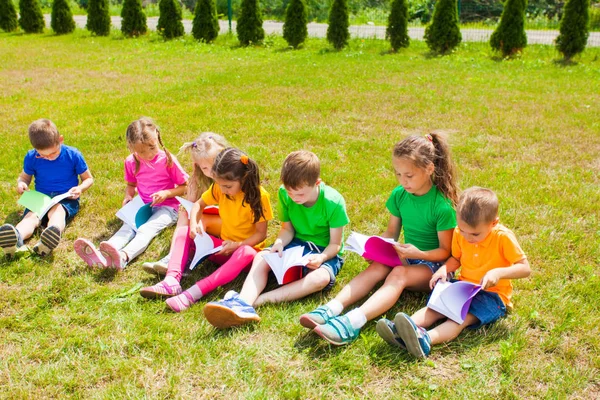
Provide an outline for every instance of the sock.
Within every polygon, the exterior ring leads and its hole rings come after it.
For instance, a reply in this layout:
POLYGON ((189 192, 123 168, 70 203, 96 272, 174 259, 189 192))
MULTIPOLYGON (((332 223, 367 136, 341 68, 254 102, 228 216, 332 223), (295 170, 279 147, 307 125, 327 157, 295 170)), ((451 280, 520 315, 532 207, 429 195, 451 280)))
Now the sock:
POLYGON ((344 307, 343 307, 342 303, 335 299, 333 299, 326 304, 331 310, 334 316, 338 316, 342 312, 344 307))
POLYGON ((170 276, 166 276, 164 280, 164 282, 168 284, 168 285, 172 287, 175 286, 179 286, 179 282, 174 277, 170 276))
POLYGON ((346 315, 350 321, 351 324, 354 329, 360 329, 366 324, 367 320, 365 315, 360 309, 356 308, 347 313, 346 315))
POLYGON ((192 297, 193 298, 195 302, 199 300, 203 297, 202 291, 199 289, 197 285, 193 285, 193 286, 186 290, 192 297))

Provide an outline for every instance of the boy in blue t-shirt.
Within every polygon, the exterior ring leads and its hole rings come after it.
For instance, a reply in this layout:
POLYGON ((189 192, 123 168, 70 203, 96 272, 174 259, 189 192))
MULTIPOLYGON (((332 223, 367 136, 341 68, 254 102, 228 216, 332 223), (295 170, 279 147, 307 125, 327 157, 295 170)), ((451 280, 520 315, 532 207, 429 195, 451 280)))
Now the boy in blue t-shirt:
POLYGON ((63 144, 64 138, 59 133, 54 123, 47 119, 39 119, 30 124, 28 132, 30 141, 34 149, 29 151, 24 158, 24 167, 17 181, 17 190, 20 195, 29 190, 30 183, 35 177, 35 187, 37 191, 52 197, 68 192, 72 195, 62 200, 48 211, 42 218, 26 208, 23 218, 16 226, 5 224, 0 227, 0 246, 8 256, 12 255, 20 248, 24 246, 24 240, 31 237, 36 228, 42 224, 48 227, 42 231, 39 242, 32 248, 34 252, 42 256, 48 255, 58 244, 67 221, 73 218, 79 210, 79 196, 93 184, 93 178, 81 153, 75 148, 63 144))
POLYGON ((266 303, 274 303, 302 298, 310 294, 332 287, 343 263, 341 256, 343 229, 349 222, 343 197, 339 192, 320 181, 320 161, 314 153, 307 151, 296 151, 289 154, 284 162, 281 173, 282 186, 278 193, 279 217, 282 223, 281 229, 272 247, 256 255, 251 269, 239 294, 233 291, 228 292, 222 301, 208 303, 203 310, 208 322, 219 329, 261 320, 253 307, 266 303), (262 293, 266 286, 271 269, 262 256, 266 253, 278 253, 281 257, 282 251, 297 246, 304 246, 303 255, 308 257, 308 262, 302 272, 302 277, 266 293, 262 293))

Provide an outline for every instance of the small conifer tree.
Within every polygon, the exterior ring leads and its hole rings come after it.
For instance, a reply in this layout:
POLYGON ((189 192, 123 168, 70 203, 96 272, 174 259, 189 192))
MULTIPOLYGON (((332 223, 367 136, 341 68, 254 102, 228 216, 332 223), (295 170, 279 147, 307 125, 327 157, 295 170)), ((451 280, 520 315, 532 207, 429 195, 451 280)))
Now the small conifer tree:
POLYGON ((425 32, 425 39, 428 46, 432 52, 440 54, 446 54, 452 51, 460 44, 462 37, 459 26, 458 12, 457 5, 457 0, 438 0, 435 6, 431 24, 426 27, 425 32))
POLYGON ((219 33, 219 26, 218 17, 215 0, 198 0, 196 4, 192 30, 192 34, 195 39, 209 43, 215 40, 219 33))
POLYGON ((178 0, 160 0, 159 6, 160 14, 157 26, 158 32, 166 39, 170 39, 183 36, 184 34, 184 27, 182 23, 182 10, 178 0))
POLYGON ((16 10, 14 4, 11 0, 0 0, 0 29, 1 29, 7 32, 11 32, 15 31, 18 27, 18 22, 16 10))
POLYGON ((524 27, 525 25, 525 15, 527 4, 527 0, 506 0, 499 24, 495 31, 492 34, 490 38, 490 44, 493 49, 497 51, 501 51, 504 57, 512 56, 517 53, 521 52, 527 45, 527 38, 524 27))
POLYGON ((328 27, 326 36, 329 43, 337 50, 343 49, 348 43, 350 37, 349 28, 349 18, 347 2, 346 0, 333 0, 329 15, 328 27))
POLYGON ((246 46, 252 43, 260 43, 264 38, 264 33, 262 15, 258 0, 242 0, 240 17, 238 19, 236 28, 238 39, 243 46, 246 46))
POLYGON ((304 0, 291 0, 286 10, 285 21, 283 27, 283 37, 292 48, 297 48, 304 43, 308 35, 307 24, 307 8, 304 0))
POLYGON ((109 11, 109 5, 108 0, 89 0, 88 7, 88 12, 86 28, 97 36, 108 36, 110 32, 110 27, 111 23, 109 11))
POLYGON ((146 16, 142 9, 141 0, 124 0, 121 15, 121 31, 125 36, 136 37, 145 34, 147 31, 147 27, 146 16))
POLYGON ((388 25, 386 31, 386 36, 389 40, 393 51, 396 52, 401 48, 405 48, 409 46, 410 40, 408 33, 408 9, 407 0, 393 0, 391 7, 391 11, 388 20, 388 25))
POLYGON ((40 4, 38 0, 20 0, 19 5, 20 15, 19 24, 23 30, 27 33, 43 33, 45 23, 40 4))
POLYGON ((56 34, 65 34, 73 32, 75 28, 75 24, 72 13, 67 0, 54 0, 52 5, 51 22, 51 26, 56 34))
POLYGON ((564 59, 568 61, 576 55, 584 51, 589 34, 590 8, 590 0, 568 0, 565 6, 560 25, 560 33, 556 40, 556 46, 559 52, 563 54, 564 59))

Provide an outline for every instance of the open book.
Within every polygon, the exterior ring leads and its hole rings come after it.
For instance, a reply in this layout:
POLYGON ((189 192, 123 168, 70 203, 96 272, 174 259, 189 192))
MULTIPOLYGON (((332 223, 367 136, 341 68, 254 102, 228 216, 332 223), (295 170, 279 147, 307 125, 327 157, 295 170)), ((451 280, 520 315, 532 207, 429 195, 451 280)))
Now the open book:
POLYGON ((194 256, 190 265, 190 270, 193 270, 197 264, 210 255, 215 253, 221 250, 222 246, 215 247, 212 239, 209 234, 205 233, 201 235, 197 234, 194 240, 195 246, 195 252, 194 256))
POLYGON ((28 190, 30 191, 25 191, 19 199, 18 203, 33 212, 41 219, 51 208, 62 200, 70 197, 71 195, 69 192, 56 196, 52 198, 40 192, 33 190, 28 190))
POLYGON ((149 220, 152 215, 152 208, 149 203, 146 205, 140 197, 141 196, 136 196, 124 206, 116 213, 116 216, 132 228, 137 232, 138 228, 149 220))
POLYGON ((356 232, 352 232, 347 239, 345 243, 346 245, 345 250, 354 252, 360 255, 366 259, 375 261, 387 266, 393 267, 401 265, 403 264, 394 247, 395 241, 390 238, 385 238, 378 236, 368 236, 356 232))
POLYGON ((283 250, 281 258, 278 253, 268 253, 263 256, 265 260, 271 268, 279 284, 282 285, 301 279, 303 268, 308 262, 309 253, 303 256, 304 246, 298 246, 283 250))
MULTIPOLYGON (((186 199, 179 196, 176 196, 176 198, 184 208, 188 215, 189 219, 191 215, 191 211, 194 203, 186 199)), ((219 208, 216 206, 212 205, 210 206, 206 206, 203 212, 205 214, 219 215, 219 208)))
POLYGON ((427 307, 444 315, 459 324, 462 324, 468 312, 472 299, 483 287, 466 281, 456 281, 454 282, 439 282, 436 284, 428 302, 427 307))

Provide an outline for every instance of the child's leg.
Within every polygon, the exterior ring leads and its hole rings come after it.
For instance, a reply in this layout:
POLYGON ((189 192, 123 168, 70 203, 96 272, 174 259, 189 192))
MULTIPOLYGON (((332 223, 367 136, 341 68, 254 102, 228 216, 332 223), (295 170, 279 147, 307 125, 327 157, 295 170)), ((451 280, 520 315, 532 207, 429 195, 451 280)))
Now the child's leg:
POLYGON ((171 244, 170 252, 171 256, 169 262, 166 276, 170 276, 180 282, 185 265, 189 257, 189 251, 193 242, 189 237, 189 226, 178 226, 175 230, 171 244))
POLYGON ((467 327, 480 321, 472 314, 468 313, 465 319, 461 325, 449 319, 431 330, 427 331, 431 340, 431 345, 439 344, 450 341, 454 339, 467 327))
POLYGON ((40 236, 40 240, 33 246, 33 251, 39 255, 43 256, 47 255, 57 247, 60 241, 62 233, 66 225, 67 212, 66 211, 62 204, 57 204, 49 210, 47 228, 43 230, 40 236))
POLYGON ((261 294, 255 302, 254 306, 258 306, 267 303, 275 303, 296 300, 308 296, 308 295, 322 290, 329 284, 331 279, 328 271, 324 268, 319 268, 311 272, 301 279, 290 283, 268 292, 261 294))
POLYGON ((33 234, 35 230, 40 224, 41 222, 37 215, 32 212, 28 212, 23 218, 15 227, 17 229, 23 240, 30 238, 33 234))
POLYGON ((268 276, 270 271, 270 267, 264 259, 263 254, 270 252, 266 250, 258 253, 254 258, 251 268, 240 292, 238 296, 249 305, 253 305, 266 286, 268 280, 268 276))
POLYGON ((379 282, 386 278, 393 269, 389 267, 373 261, 369 266, 355 277, 338 293, 334 299, 340 302, 344 308, 352 304, 366 296, 376 285, 379 282))
POLYGON ((65 230, 67 214, 63 206, 59 203, 52 207, 48 212, 48 221, 47 226, 49 227, 54 226, 58 228, 61 233, 65 230))
POLYGON ((438 321, 442 319, 447 318, 444 315, 427 307, 424 307, 416 312, 411 317, 416 324, 421 327, 426 328, 431 326, 438 321))
POLYGON ((213 236, 220 237, 222 221, 219 215, 207 214, 201 214, 201 220, 203 224, 205 231, 213 236))

